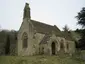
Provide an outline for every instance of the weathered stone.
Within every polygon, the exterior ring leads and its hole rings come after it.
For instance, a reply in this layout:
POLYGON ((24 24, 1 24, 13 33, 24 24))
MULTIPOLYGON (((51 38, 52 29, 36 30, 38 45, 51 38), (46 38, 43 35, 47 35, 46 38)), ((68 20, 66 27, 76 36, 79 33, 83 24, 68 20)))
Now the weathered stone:
POLYGON ((75 44, 73 40, 72 39, 68 40, 64 34, 63 36, 63 34, 59 29, 57 26, 53 26, 42 23, 37 21, 33 20, 30 19, 30 9, 28 4, 26 2, 26 5, 24 11, 24 18, 21 26, 18 33, 18 38, 17 47, 17 51, 18 55, 25 56, 29 55, 33 55, 42 54, 51 55, 55 54, 56 55, 61 52, 66 53, 67 53, 71 54, 75 52, 75 44), (28 37, 27 42, 27 47, 28 46, 27 48, 23 48, 23 43, 26 43, 26 42, 23 42, 23 38, 22 38, 24 33, 27 33, 27 39, 28 37), (60 47, 62 47, 61 44, 62 42, 63 48, 60 47))
POLYGON ((24 9, 24 13, 23 18, 30 18, 30 11, 29 4, 27 2, 24 9))

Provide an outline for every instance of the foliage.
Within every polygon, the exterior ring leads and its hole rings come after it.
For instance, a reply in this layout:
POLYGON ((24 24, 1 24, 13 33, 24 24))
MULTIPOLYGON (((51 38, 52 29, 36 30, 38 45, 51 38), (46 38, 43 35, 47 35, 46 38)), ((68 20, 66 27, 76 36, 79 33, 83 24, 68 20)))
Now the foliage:
POLYGON ((80 11, 76 17, 78 21, 78 24, 82 25, 82 27, 85 27, 85 7, 83 7, 81 11, 80 11))
MULTIPOLYGON (((80 11, 76 17, 78 21, 78 25, 79 23, 84 29, 80 30, 79 32, 80 32, 82 37, 81 38, 79 41, 79 48, 84 49, 85 49, 85 8, 84 6, 81 11, 80 11)), ((77 29, 77 31, 78 31, 78 30, 77 29)))
POLYGON ((79 47, 84 50, 85 50, 85 29, 83 29, 82 34, 82 36, 80 40, 79 41, 79 47))
POLYGON ((13 55, 15 54, 16 43, 17 39, 17 31, 13 30, 9 31, 10 30, 4 30, 0 31, 0 55, 10 54, 7 52, 11 52, 9 53, 13 55), (9 48, 10 48, 10 49, 9 50, 9 48))
POLYGON ((66 24, 63 29, 65 32, 68 32, 69 30, 68 26, 66 24))
POLYGON ((85 48, 85 29, 76 29, 75 33, 76 32, 79 33, 81 37, 78 41, 78 48, 82 49, 83 51, 85 48))
POLYGON ((5 54, 8 55, 10 51, 10 36, 8 34, 7 37, 5 48, 5 54))

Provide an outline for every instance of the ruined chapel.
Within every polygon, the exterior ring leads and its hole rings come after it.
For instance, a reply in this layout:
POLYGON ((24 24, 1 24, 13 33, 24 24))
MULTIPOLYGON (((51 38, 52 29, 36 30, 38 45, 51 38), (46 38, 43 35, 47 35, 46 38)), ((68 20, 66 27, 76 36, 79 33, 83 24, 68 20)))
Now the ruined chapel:
POLYGON ((56 55, 60 53, 60 52, 65 53, 69 53, 67 54, 71 53, 71 54, 75 52, 75 44, 73 40, 70 36, 69 34, 66 34, 61 31, 60 30, 55 24, 54 26, 39 22, 40 21, 33 20, 31 19, 30 8, 28 3, 26 3, 24 9, 23 17, 23 21, 19 30, 17 38, 17 51, 18 55, 22 56, 37 55, 43 55, 41 54, 50 55, 56 55))

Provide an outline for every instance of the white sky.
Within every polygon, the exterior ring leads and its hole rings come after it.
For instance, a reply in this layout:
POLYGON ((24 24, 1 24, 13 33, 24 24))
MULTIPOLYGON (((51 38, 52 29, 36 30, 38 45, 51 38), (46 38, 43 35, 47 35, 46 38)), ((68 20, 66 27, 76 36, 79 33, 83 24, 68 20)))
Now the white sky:
POLYGON ((0 25, 2 29, 7 29, 12 30, 10 29, 19 30, 20 26, 22 22, 23 14, 23 10, 26 2, 28 2, 30 4, 31 12, 31 18, 34 20, 38 20, 38 21, 52 25, 56 25, 62 30, 63 27, 65 27, 63 26, 67 24, 69 28, 73 30, 80 27, 77 25, 77 21, 75 17, 79 11, 80 11, 82 7, 85 7, 85 0, 4 0, 0 1, 0 25))

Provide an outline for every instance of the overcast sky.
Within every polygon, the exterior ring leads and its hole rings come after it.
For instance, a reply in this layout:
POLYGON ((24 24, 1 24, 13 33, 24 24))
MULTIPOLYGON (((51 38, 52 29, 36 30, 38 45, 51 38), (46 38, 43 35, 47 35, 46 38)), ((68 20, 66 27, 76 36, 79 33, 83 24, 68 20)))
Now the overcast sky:
POLYGON ((70 29, 73 30, 80 27, 77 25, 77 21, 75 17, 79 11, 80 11, 82 7, 85 7, 85 0, 1 0, 0 3, 0 25, 2 29, 7 29, 12 30, 10 29, 19 30, 20 26, 22 22, 23 14, 23 10, 26 2, 28 2, 30 4, 31 12, 31 18, 34 20, 38 20, 38 21, 52 25, 56 25, 57 26, 62 30, 63 27, 65 27, 63 26, 67 24, 70 29))

